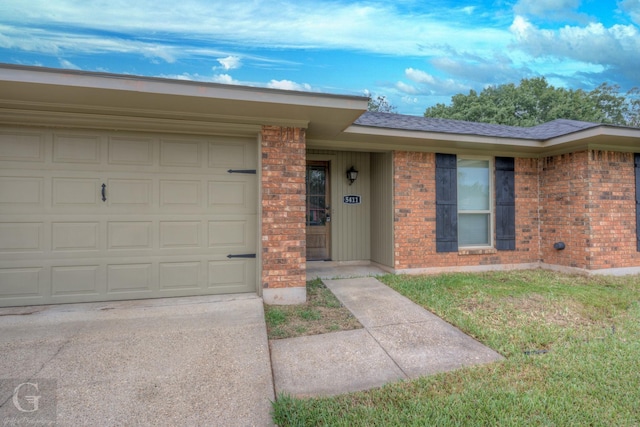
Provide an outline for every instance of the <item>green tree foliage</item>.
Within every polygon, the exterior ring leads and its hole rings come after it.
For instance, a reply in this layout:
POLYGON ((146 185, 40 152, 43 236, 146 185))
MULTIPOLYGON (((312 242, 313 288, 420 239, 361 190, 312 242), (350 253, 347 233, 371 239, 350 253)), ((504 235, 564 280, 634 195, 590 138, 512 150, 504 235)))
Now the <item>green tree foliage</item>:
POLYGON ((368 111, 375 112, 397 113, 397 108, 390 103, 388 99, 384 96, 377 95, 375 98, 370 94, 368 104, 368 111))
POLYGON ((595 89, 589 92, 580 89, 576 90, 557 88, 549 84, 544 77, 523 79, 518 86, 512 83, 496 86, 489 86, 479 93, 471 89, 468 95, 458 94, 453 96, 450 105, 440 104, 427 108, 424 117, 442 118, 518 126, 533 126, 557 119, 569 119, 600 123, 630 126, 640 126, 640 91, 637 87, 622 95, 619 86, 603 83, 595 89))

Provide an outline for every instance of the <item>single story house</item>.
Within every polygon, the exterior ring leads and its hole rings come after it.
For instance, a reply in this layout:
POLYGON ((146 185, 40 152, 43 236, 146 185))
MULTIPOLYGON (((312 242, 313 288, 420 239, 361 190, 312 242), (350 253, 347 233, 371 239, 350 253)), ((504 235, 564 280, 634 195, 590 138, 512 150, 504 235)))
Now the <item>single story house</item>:
POLYGON ((0 305, 9 306, 246 292, 259 294, 270 304, 300 303, 306 299, 305 272, 308 260, 329 260, 342 263, 372 263, 396 274, 542 267, 595 274, 640 273, 640 129, 562 120, 526 128, 367 112, 367 98, 0 64, 0 305))

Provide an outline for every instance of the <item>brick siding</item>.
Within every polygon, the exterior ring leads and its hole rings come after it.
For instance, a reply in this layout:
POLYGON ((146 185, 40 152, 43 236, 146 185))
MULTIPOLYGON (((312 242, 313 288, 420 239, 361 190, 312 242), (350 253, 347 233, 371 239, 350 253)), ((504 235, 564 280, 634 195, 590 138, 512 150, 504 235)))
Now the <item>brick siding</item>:
POLYGON ((305 199, 306 142, 304 129, 272 126, 264 126, 261 134, 262 178, 262 234, 262 287, 267 288, 306 287, 305 199))
POLYGON ((633 153, 626 153, 592 150, 541 159, 541 236, 542 262, 591 270, 640 266, 640 254, 636 250, 635 191, 633 153), (559 251, 552 248, 555 241, 565 241, 566 249, 559 251))
POLYGON ((437 268, 480 265, 533 263, 539 261, 538 202, 538 162, 534 159, 515 159, 516 231, 516 251, 478 250, 463 250, 453 253, 437 253, 435 246, 436 231, 435 226, 435 153, 394 152, 394 205, 395 269, 437 268))
POLYGON ((595 150, 589 152, 589 191, 590 199, 587 206, 589 222, 588 227, 589 240, 587 246, 588 269, 621 268, 635 266, 640 266, 640 254, 637 250, 636 237, 635 192, 634 159, 633 153, 627 153, 600 151, 595 150))
POLYGON ((496 264, 542 263, 591 270, 640 266, 640 254, 636 247, 634 160, 632 153, 625 153, 590 150, 537 159, 515 158, 516 251, 477 250, 462 250, 452 253, 437 253, 435 247, 435 155, 431 153, 394 152, 394 205, 395 269, 409 269, 455 267, 496 264), (553 249, 556 242, 565 242, 565 250, 553 249))

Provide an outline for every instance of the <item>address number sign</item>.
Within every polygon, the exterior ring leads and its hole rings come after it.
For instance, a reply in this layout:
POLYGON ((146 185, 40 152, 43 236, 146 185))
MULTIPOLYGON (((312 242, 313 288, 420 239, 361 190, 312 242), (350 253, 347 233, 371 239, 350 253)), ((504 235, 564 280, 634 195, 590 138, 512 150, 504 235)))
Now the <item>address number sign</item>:
POLYGON ((343 203, 346 204, 360 204, 361 202, 361 196, 359 195, 347 195, 343 196, 343 203))

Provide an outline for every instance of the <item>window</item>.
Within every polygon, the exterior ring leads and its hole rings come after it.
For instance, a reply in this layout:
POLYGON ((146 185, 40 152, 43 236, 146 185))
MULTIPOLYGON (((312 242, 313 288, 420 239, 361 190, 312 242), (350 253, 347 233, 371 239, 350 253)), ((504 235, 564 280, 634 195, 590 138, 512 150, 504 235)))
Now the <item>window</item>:
POLYGON ((457 158, 457 187, 458 245, 463 247, 492 246, 492 203, 491 178, 492 162, 488 159, 457 158))
POLYGON ((436 154, 436 252, 457 252, 459 247, 468 248, 492 247, 495 243, 496 250, 515 250, 515 176, 514 159, 509 157, 482 158, 478 157, 460 157, 450 154, 436 154))

